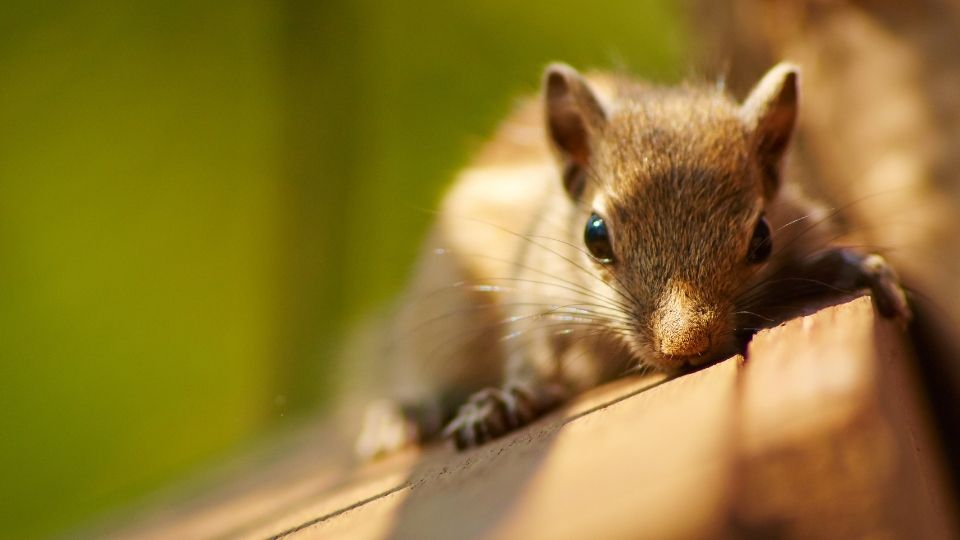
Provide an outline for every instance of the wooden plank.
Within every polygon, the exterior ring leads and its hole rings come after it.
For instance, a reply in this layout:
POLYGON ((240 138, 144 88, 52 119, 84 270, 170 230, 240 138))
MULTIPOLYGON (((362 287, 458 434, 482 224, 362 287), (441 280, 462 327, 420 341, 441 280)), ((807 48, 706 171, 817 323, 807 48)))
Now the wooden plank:
MULTIPOLYGON (((758 334, 749 348, 747 358, 736 357, 700 371, 667 381, 661 376, 627 380, 600 388, 526 430, 462 455, 442 446, 411 452, 351 472, 351 480, 300 497, 266 513, 244 513, 251 505, 251 494, 234 507, 229 499, 190 516, 194 523, 229 524, 222 532, 245 537, 322 538, 672 538, 679 539, 727 536, 957 538, 956 501, 945 482, 941 459, 920 399, 901 331, 890 322, 876 319, 868 298, 859 298, 758 334)), ((172 522, 147 530, 128 529, 127 537, 162 536, 185 531, 172 522)))

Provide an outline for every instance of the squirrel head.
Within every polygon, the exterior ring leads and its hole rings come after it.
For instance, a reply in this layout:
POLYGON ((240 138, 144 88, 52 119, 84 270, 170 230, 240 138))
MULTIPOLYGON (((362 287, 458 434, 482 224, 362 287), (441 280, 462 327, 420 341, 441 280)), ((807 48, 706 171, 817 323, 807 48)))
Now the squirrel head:
POLYGON ((771 69, 740 104, 718 88, 689 86, 662 88, 625 83, 616 86, 611 96, 600 96, 574 68, 557 63, 546 68, 543 89, 547 132, 561 170, 564 188, 577 205, 571 234, 583 238, 584 256, 606 283, 603 295, 628 307, 630 331, 623 333, 631 350, 640 359, 663 370, 706 362, 734 350, 736 298, 770 256, 775 235, 764 217, 764 209, 774 202, 779 188, 781 163, 797 116, 798 69, 786 62, 771 69))

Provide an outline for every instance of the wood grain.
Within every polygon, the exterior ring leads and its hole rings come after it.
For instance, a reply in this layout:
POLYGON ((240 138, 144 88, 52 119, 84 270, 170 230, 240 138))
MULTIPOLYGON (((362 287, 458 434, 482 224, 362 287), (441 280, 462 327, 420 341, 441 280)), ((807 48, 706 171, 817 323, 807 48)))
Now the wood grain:
POLYGON ((659 376, 620 381, 588 393, 566 408, 523 431, 462 455, 444 446, 398 455, 387 461, 340 473, 342 479, 331 486, 329 470, 313 469, 269 489, 257 485, 205 507, 189 509, 166 523, 154 520, 148 527, 134 525, 118 533, 121 537, 243 537, 397 539, 444 538, 470 539, 545 538, 656 538, 685 539, 718 537, 843 538, 957 538, 956 500, 944 480, 942 459, 914 380, 912 361, 899 328, 875 317, 869 298, 858 298, 757 334, 745 357, 735 357, 697 372, 669 380, 659 376), (266 509, 257 497, 283 501, 266 509))

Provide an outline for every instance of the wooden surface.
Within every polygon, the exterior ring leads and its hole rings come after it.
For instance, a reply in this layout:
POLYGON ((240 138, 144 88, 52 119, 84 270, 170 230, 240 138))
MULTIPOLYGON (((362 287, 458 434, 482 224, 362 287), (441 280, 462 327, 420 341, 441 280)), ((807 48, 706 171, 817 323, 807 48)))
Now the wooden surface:
POLYGON ((750 346, 747 359, 737 357, 670 381, 657 377, 619 381, 583 396, 567 408, 518 433, 461 455, 444 446, 406 453, 357 469, 331 467, 305 449, 230 484, 220 495, 196 504, 160 512, 115 532, 114 537, 139 538, 246 537, 400 539, 443 538, 625 538, 787 537, 792 538, 958 538, 954 496, 948 492, 939 449, 932 436, 899 329, 889 321, 876 319, 868 298, 859 298, 758 334, 750 346))

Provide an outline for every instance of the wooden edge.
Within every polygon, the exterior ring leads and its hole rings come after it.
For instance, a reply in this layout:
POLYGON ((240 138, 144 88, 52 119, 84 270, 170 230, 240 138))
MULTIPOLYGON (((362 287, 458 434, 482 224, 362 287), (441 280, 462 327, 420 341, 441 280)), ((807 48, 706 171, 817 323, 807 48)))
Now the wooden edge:
POLYGON ((329 469, 253 486, 210 507, 193 509, 174 520, 119 532, 118 537, 141 538, 237 536, 245 537, 376 538, 633 538, 637 536, 664 538, 770 535, 821 537, 877 536, 939 538, 957 538, 956 498, 949 488, 902 332, 890 322, 876 318, 868 298, 859 298, 757 334, 745 357, 735 357, 700 371, 671 380, 653 377, 618 381, 582 396, 567 408, 518 433, 461 455, 444 446, 409 452, 346 473, 348 479, 331 486, 329 469))

